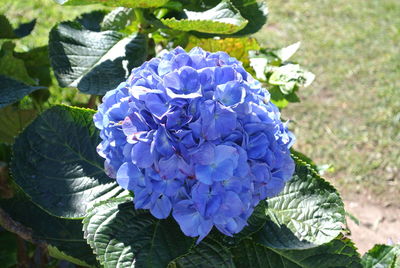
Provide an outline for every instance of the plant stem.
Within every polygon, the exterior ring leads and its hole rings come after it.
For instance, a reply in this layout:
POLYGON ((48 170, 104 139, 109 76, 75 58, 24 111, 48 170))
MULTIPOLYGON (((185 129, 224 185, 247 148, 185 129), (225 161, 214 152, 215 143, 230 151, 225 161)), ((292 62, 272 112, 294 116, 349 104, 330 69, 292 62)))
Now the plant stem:
POLYGON ((91 95, 89 100, 87 104, 87 108, 93 109, 96 105, 96 101, 97 97, 96 95, 91 95))
POLYGON ((141 33, 143 33, 145 28, 148 26, 147 20, 145 18, 143 13, 143 9, 137 8, 135 8, 134 11, 135 16, 138 23, 138 31, 141 33))

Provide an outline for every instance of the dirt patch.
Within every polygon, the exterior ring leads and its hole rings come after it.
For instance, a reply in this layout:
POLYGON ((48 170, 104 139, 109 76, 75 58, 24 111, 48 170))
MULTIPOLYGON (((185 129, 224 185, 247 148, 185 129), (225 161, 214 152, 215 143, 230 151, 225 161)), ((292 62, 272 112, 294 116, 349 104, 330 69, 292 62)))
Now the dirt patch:
POLYGON ((348 217, 348 226, 351 232, 350 236, 358 248, 361 254, 363 254, 370 249, 376 244, 386 244, 391 242, 396 243, 400 243, 400 203, 396 204, 389 203, 385 204, 373 203, 371 196, 365 195, 360 195, 358 196, 354 196, 350 199, 344 200, 346 211, 353 215, 360 221, 358 226, 353 220, 348 217))

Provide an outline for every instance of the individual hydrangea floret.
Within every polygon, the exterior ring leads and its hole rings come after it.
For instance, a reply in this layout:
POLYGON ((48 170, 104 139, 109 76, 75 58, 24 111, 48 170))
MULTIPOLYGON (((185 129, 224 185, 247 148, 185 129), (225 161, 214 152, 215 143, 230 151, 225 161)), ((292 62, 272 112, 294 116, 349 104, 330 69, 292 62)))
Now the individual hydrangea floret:
POLYGON ((148 209, 157 219, 167 218, 171 213, 187 236, 199 237, 198 241, 202 240, 214 226, 221 232, 230 236, 242 230, 257 204, 263 199, 277 195, 294 173, 294 165, 289 150, 294 141, 294 137, 281 120, 279 110, 270 101, 270 93, 243 68, 242 64, 224 52, 209 53, 197 47, 187 53, 179 47, 158 58, 154 58, 133 70, 127 81, 107 93, 94 118, 95 126, 99 128, 102 141, 98 148, 99 154, 105 158, 105 168, 108 175, 116 179, 120 186, 134 192, 134 204, 137 209, 148 209))

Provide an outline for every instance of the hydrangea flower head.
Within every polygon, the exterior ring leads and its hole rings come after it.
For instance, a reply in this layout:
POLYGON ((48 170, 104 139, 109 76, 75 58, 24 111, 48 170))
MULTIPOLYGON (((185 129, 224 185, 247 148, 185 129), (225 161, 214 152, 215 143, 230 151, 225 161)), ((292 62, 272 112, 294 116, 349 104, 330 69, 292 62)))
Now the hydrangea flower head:
POLYGON ((95 126, 99 128, 102 141, 98 148, 99 154, 105 158, 105 168, 108 175, 116 179, 119 185, 134 192, 134 204, 137 209, 147 209, 157 218, 162 219, 172 215, 186 235, 203 239, 214 226, 221 232, 230 236, 241 231, 258 203, 263 199, 277 195, 294 173, 294 162, 290 156, 289 148, 294 143, 294 137, 281 120, 279 110, 271 103, 268 91, 243 68, 241 63, 224 52, 209 53, 197 47, 187 53, 179 47, 158 58, 154 58, 133 70, 127 81, 107 93, 94 118, 95 126))

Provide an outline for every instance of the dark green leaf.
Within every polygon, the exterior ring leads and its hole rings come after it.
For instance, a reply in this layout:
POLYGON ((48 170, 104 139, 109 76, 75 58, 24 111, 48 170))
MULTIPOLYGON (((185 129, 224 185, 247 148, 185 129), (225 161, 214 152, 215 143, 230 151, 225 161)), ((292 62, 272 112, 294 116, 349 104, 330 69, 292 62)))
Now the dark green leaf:
POLYGON ((51 84, 50 65, 48 51, 48 46, 41 46, 43 47, 38 47, 30 50, 26 52, 19 53, 19 52, 14 53, 14 56, 19 59, 23 60, 27 71, 30 77, 34 79, 36 85, 46 86, 50 86, 51 84))
POLYGON ((285 108, 289 103, 289 102, 286 97, 281 91, 278 86, 273 86, 267 90, 269 91, 269 92, 271 96, 271 102, 281 109, 285 108))
POLYGON ((31 85, 35 85, 35 81, 29 75, 26 68, 24 61, 15 57, 14 52, 15 45, 11 42, 5 42, 2 46, 0 54, 0 75, 4 75, 14 79, 31 85))
POLYGON ((19 27, 15 29, 14 32, 17 37, 20 38, 24 37, 30 34, 34 28, 36 24, 36 19, 33 19, 33 20, 27 23, 23 23, 18 26, 19 27))
POLYGON ((376 245, 370 250, 362 257, 362 261, 363 267, 368 268, 396 268, 400 267, 400 244, 390 246, 392 245, 376 245))
POLYGON ((181 257, 177 258, 168 265, 168 268, 176 267, 177 268, 207 267, 230 268, 234 268, 233 257, 229 249, 225 247, 216 240, 211 238, 206 237, 199 245, 192 247, 189 252, 181 257))
POLYGON ((101 10, 99 11, 93 11, 89 13, 85 13, 79 16, 76 20, 81 25, 88 30, 98 32, 102 31, 101 30, 101 24, 105 17, 107 13, 106 11, 101 10))
POLYGON ((57 3, 65 5, 80 5, 99 4, 103 4, 109 6, 119 7, 120 6, 134 8, 145 8, 158 7, 163 5, 169 1, 170 0, 55 0, 57 3))
MULTIPOLYGON (((59 218, 50 215, 31 202, 22 192, 18 192, 12 199, 0 199, 0 207, 15 221, 30 229, 32 233, 30 235, 33 240, 38 240, 43 241, 51 247, 55 247, 60 251, 64 252, 65 256, 72 256, 68 260, 81 265, 90 266, 96 265, 97 263, 91 249, 83 237, 82 224, 80 220, 71 220, 59 218)), ((61 257, 60 255, 56 257, 61 257)))
POLYGON ((44 89, 44 87, 37 87, 29 86, 23 83, 10 78, 3 75, 0 75, 0 108, 1 108, 16 102, 20 100, 27 95, 39 89, 44 89))
POLYGON ((218 5, 211 9, 201 12, 197 12, 185 10, 182 13, 180 18, 173 18, 161 19, 162 23, 173 29, 183 31, 194 31, 206 33, 223 34, 231 34, 237 32, 242 29, 247 25, 248 21, 242 17, 238 10, 235 8, 229 0, 222 0, 218 5))
POLYGON ((315 248, 302 250, 278 250, 260 245, 251 240, 247 239, 242 242, 236 247, 232 249, 235 264, 237 268, 245 268, 249 267, 254 268, 275 268, 279 267, 296 268, 337 268, 341 267, 346 268, 361 268, 359 255, 356 250, 352 242, 348 239, 339 237, 328 243, 315 248))
POLYGON ((12 144, 14 141, 14 137, 18 135, 36 116, 36 111, 32 109, 30 110, 22 110, 17 107, 13 106, 7 106, 7 107, 0 109, 0 126, 1 124, 0 133, 0 142, 12 144))
POLYGON ((16 238, 15 234, 2 230, 0 230, 0 259, 1 267, 6 268, 12 267, 16 267, 17 263, 17 247, 16 238))
POLYGON ((8 38, 6 39, 16 38, 15 34, 13 30, 12 26, 9 21, 5 15, 0 14, 0 30, 1 28, 0 34, 0 38, 8 38))
POLYGON ((140 65, 146 60, 147 54, 147 43, 146 36, 140 34, 136 34, 126 37, 121 33, 114 31, 95 32, 87 30, 79 24, 71 22, 64 22, 53 28, 50 34, 49 49, 51 63, 58 81, 62 87, 76 87, 84 93, 102 95, 109 90, 114 89, 120 83, 125 80, 130 73, 131 69, 140 65))
POLYGON ((14 30, 12 26, 6 16, 0 14, 0 30, 1 28, 0 34, 0 38, 10 39, 21 38, 26 36, 30 34, 34 27, 36 23, 36 19, 33 20, 27 23, 20 24, 17 29, 14 30))
POLYGON ((0 162, 2 162, 9 163, 11 159, 11 152, 12 150, 11 145, 10 145, 6 143, 0 142, 0 162))
POLYGON ((266 5, 265 1, 247 0, 232 0, 233 5, 238 9, 240 13, 248 22, 248 23, 243 29, 233 35, 247 35, 252 34, 258 32, 267 21, 268 11, 267 5, 266 5))
POLYGON ((113 179, 109 178, 104 172, 103 167, 104 160, 96 153, 96 147, 100 142, 99 132, 95 127, 92 119, 94 111, 85 109, 62 106, 56 106, 46 111, 33 121, 16 140, 13 149, 14 155, 11 167, 13 176, 16 182, 35 203, 50 213, 56 216, 71 218, 83 217, 86 210, 92 203, 110 198, 119 194, 122 190, 113 179))
POLYGON ((101 264, 107 267, 166 267, 170 261, 188 252, 189 249, 193 243, 193 239, 185 236, 181 231, 176 223, 173 219, 159 220, 153 217, 148 211, 140 210, 135 210, 131 199, 121 198, 100 203, 91 210, 89 210, 87 215, 83 221, 85 236, 88 242, 96 254, 101 264))
POLYGON ((278 195, 266 200, 266 208, 265 213, 269 218, 262 229, 254 235, 256 241, 269 247, 284 249, 301 249, 314 247, 328 242, 339 235, 345 222, 345 215, 343 203, 339 195, 333 186, 319 176, 316 171, 307 164, 300 160, 294 157, 296 162, 296 167, 295 172, 291 180, 287 182, 283 191, 278 195))
POLYGON ((318 168, 314 161, 309 157, 302 153, 291 148, 291 154, 300 160, 304 162, 309 165, 310 165, 310 167, 317 171, 318 169, 318 168))

